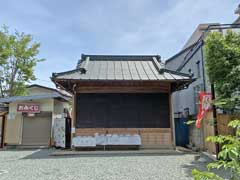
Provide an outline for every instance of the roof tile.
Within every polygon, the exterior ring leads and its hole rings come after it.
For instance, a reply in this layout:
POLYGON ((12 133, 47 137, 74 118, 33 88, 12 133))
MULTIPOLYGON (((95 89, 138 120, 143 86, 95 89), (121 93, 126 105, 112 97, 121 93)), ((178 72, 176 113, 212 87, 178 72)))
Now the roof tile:
POLYGON ((78 79, 85 80, 172 80, 189 79, 189 75, 167 70, 166 73, 163 65, 159 61, 159 56, 119 56, 87 55, 82 55, 82 59, 79 61, 76 69, 71 71, 60 73, 56 73, 52 76, 57 79, 73 79, 80 80, 78 79), (163 70, 163 72, 159 71, 163 70))

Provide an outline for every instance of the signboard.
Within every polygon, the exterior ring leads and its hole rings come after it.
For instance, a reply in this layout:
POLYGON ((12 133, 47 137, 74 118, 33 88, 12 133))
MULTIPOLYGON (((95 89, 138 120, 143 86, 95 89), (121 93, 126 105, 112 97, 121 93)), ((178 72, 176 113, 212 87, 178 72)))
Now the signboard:
POLYGON ((197 128, 201 128, 201 122, 205 115, 210 109, 211 111, 212 105, 212 98, 211 93, 201 92, 199 94, 199 111, 197 117, 196 126, 197 128))
POLYGON ((94 147, 97 145, 141 145, 141 137, 139 134, 131 135, 123 135, 113 134, 101 135, 95 134, 95 137, 91 136, 78 136, 74 137, 72 143, 74 147, 94 147))
POLYGON ((17 112, 33 113, 38 113, 40 112, 40 108, 39 104, 35 104, 21 103, 22 104, 17 104, 17 112))

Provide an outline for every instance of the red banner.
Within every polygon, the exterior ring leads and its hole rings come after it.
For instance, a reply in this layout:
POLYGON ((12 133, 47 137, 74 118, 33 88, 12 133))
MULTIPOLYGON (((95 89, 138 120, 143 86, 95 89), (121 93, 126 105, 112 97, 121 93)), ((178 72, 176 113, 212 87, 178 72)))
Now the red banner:
POLYGON ((210 109, 211 111, 212 105, 211 106, 212 98, 211 93, 201 92, 199 94, 199 111, 197 117, 196 126, 197 128, 201 128, 201 122, 204 117, 206 113, 206 111, 207 113, 210 109))
POLYGON ((21 112, 32 113, 38 113, 40 112, 40 108, 39 104, 33 104, 23 103, 25 104, 21 103, 23 104, 18 104, 17 107, 17 112, 21 112))

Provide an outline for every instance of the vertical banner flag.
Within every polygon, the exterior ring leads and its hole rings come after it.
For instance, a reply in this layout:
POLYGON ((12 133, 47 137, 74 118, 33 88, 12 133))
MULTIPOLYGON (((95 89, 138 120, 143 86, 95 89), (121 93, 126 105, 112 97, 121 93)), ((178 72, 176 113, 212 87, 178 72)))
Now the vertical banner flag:
POLYGON ((201 127, 201 121, 204 117, 206 113, 207 112, 211 109, 212 105, 211 107, 212 98, 211 93, 201 92, 199 92, 199 111, 197 116, 196 127, 199 128, 201 127))

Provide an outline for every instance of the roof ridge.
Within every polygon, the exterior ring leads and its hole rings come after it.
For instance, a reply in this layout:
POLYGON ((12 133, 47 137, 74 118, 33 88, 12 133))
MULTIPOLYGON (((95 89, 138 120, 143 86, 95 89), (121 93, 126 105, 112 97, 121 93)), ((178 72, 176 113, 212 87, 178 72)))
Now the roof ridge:
POLYGON ((28 85, 27 88, 37 87, 47 89, 53 91, 57 91, 57 89, 45 86, 38 84, 30 84, 32 85, 28 85))
POLYGON ((161 59, 161 56, 159 55, 90 55, 82 54, 81 57, 82 58, 78 60, 76 68, 77 69, 83 70, 83 72, 85 72, 85 68, 83 68, 83 62, 87 61, 85 60, 92 61, 132 61, 136 60, 140 61, 140 60, 144 61, 153 60, 151 59, 156 58, 160 63, 161 59))
POLYGON ((72 73, 76 71, 79 71, 79 69, 72 69, 74 70, 65 71, 57 73, 52 73, 52 77, 53 77, 64 74, 68 74, 72 73))
POLYGON ((133 54, 135 55, 127 54, 108 54, 110 55, 106 54, 84 54, 81 56, 132 56, 130 57, 137 56, 152 56, 150 57, 154 56, 158 56, 159 55, 149 54, 133 54))
POLYGON ((92 60, 106 60, 110 59, 108 60, 120 59, 122 60, 127 59, 129 60, 137 58, 146 59, 144 58, 149 59, 151 59, 149 58, 156 57, 159 61, 161 58, 161 56, 159 55, 88 55, 82 54, 81 56, 81 60, 85 60, 87 56, 88 57, 92 60))

